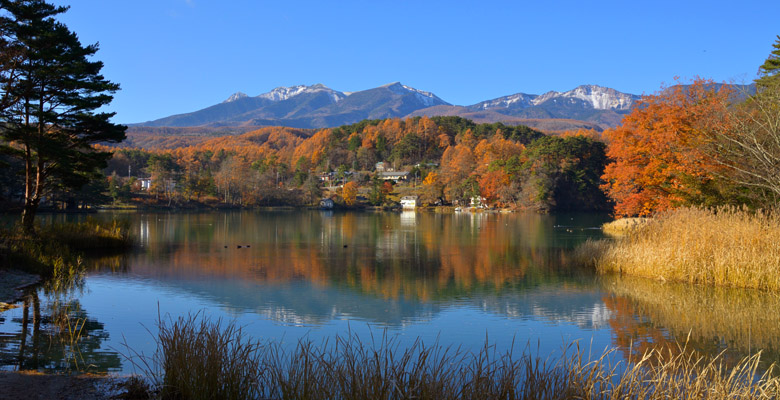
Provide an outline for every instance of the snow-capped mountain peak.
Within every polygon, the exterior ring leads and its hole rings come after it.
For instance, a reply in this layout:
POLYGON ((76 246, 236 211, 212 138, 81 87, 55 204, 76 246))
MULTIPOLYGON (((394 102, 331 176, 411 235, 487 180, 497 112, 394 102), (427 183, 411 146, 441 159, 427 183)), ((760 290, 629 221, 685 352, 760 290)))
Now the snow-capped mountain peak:
POLYGON ((409 86, 404 85, 399 82, 394 82, 383 86, 382 86, 397 94, 403 95, 414 94, 417 99, 427 107, 437 105, 449 105, 449 104, 430 92, 423 91, 409 86))
POLYGON ((594 109, 601 110, 618 110, 622 111, 629 110, 639 96, 623 93, 614 89, 603 87, 596 85, 582 85, 571 90, 564 92, 551 91, 539 96, 532 100, 532 105, 538 105, 551 100, 555 100, 560 98, 567 99, 577 99, 591 105, 594 109))
POLYGON ((242 92, 236 92, 226 99, 223 103, 227 103, 232 102, 238 100, 242 98, 248 97, 248 95, 242 92))
POLYGON ((523 93, 517 93, 515 94, 498 98, 492 100, 484 101, 473 106, 478 109, 485 110, 496 108, 527 108, 533 105, 532 101, 539 96, 535 95, 531 95, 523 93))
POLYGON ((340 92, 333 90, 322 84, 316 84, 311 86, 299 85, 288 87, 279 87, 275 88, 269 92, 262 94, 256 97, 267 99, 273 101, 282 101, 299 95, 305 93, 313 93, 323 91, 328 93, 335 103, 347 96, 340 92))

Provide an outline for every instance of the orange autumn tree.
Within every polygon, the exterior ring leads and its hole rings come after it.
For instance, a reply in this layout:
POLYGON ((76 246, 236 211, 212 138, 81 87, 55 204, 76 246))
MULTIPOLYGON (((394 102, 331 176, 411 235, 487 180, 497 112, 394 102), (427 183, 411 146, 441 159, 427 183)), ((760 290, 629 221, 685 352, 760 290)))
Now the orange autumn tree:
POLYGON ((436 171, 432 171, 428 173, 423 181, 423 187, 421 200, 427 203, 432 203, 436 202, 439 198, 443 197, 443 186, 441 182, 441 177, 436 171))
POLYGON ((342 191, 342 195, 344 202, 347 206, 351 206, 356 203, 356 199, 358 186, 356 182, 351 181, 346 183, 343 187, 342 191))
POLYGON ((644 96, 631 113, 625 117, 621 125, 604 133, 608 143, 607 155, 613 160, 605 169, 602 188, 615 203, 615 214, 626 216, 649 214, 688 204, 704 202, 705 192, 710 192, 719 168, 713 160, 704 154, 708 139, 707 130, 724 121, 725 107, 733 91, 728 85, 717 85, 708 80, 696 79, 691 85, 678 85, 662 90, 659 94, 644 96))
POLYGON ((569 137, 575 137, 580 136, 592 139, 598 141, 603 141, 602 134, 594 129, 585 129, 581 128, 576 130, 568 130, 561 133, 560 136, 564 138, 569 137))
POLYGON ((473 146, 473 140, 463 142, 455 146, 451 146, 446 149, 442 157, 439 179, 444 188, 445 195, 448 201, 453 202, 457 200, 464 200, 470 196, 468 180, 475 172, 477 164, 471 149, 473 146))
POLYGON ((503 189, 510 185, 510 178, 508 174, 502 170, 496 169, 487 172, 481 175, 478 180, 481 196, 485 198, 488 204, 491 204, 499 200, 502 189, 503 189))

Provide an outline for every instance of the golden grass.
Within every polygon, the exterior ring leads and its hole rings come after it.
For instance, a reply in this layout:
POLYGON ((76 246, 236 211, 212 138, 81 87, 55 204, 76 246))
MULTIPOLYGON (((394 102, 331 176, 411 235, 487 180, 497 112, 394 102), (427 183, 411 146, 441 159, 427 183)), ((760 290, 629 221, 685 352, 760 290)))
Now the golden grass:
POLYGON ((607 223, 602 226, 602 231, 606 234, 614 236, 620 236, 628 234, 633 231, 642 227, 651 220, 648 218, 623 218, 607 223))
POLYGON ((640 227, 629 231, 625 236, 601 243, 588 242, 579 250, 579 254, 584 260, 593 264, 600 273, 616 272, 656 279, 711 285, 717 285, 780 291, 780 216, 776 213, 754 212, 729 206, 717 209, 685 208, 660 214, 640 227))
POLYGON ((55 241, 65 245, 76 251, 103 251, 124 250, 128 248, 132 245, 132 239, 129 233, 129 223, 122 221, 101 222, 90 218, 83 222, 75 223, 56 224, 38 229, 38 234, 42 239, 55 241))
POLYGON ((10 230, 0 231, 0 267, 9 267, 47 276, 75 268, 80 269, 84 253, 99 253, 123 251, 129 249, 133 245, 133 240, 129 233, 129 227, 127 223, 114 221, 107 223, 90 219, 80 223, 71 223, 37 227, 35 232, 31 234, 24 233, 20 226, 10 230))
POLYGON ((287 350, 279 343, 260 343, 247 338, 234 324, 221 324, 196 315, 160 323, 157 354, 151 358, 137 355, 130 358, 152 378, 152 390, 162 398, 357 399, 670 399, 685 398, 708 399, 772 399, 780 396, 780 378, 773 375, 773 366, 763 374, 759 373, 760 354, 744 358, 734 366, 726 367, 720 357, 705 357, 683 347, 675 351, 652 350, 627 363, 613 361, 616 350, 611 349, 592 359, 575 343, 563 349, 563 354, 555 359, 533 356, 528 349, 518 356, 511 348, 503 353, 486 344, 480 351, 468 352, 438 345, 427 346, 419 340, 406 349, 386 336, 365 343, 355 336, 340 337, 318 346, 307 340, 300 341, 295 349, 287 350))
POLYGON ((19 227, 9 230, 0 230, 0 268, 15 269, 42 276, 44 290, 48 293, 63 293, 82 285, 87 265, 88 256, 122 253, 133 245, 133 240, 129 234, 129 227, 127 223, 113 221, 109 223, 100 222, 90 219, 84 222, 37 227, 35 233, 27 234, 19 227))

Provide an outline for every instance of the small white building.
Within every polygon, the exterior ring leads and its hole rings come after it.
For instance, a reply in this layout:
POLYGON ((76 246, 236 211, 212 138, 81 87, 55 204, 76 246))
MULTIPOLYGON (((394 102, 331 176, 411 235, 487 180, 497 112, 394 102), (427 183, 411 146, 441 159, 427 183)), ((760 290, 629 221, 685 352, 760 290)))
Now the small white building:
POLYGON ((486 208, 486 198, 479 196, 473 196, 470 201, 470 207, 475 208, 486 208))
POLYGON ((329 210, 333 209, 334 205, 334 201, 329 198, 325 198, 327 199, 322 199, 320 202, 320 208, 324 210, 329 210))
POLYGON ((400 200, 401 205, 403 210, 413 210, 416 208, 417 196, 403 196, 400 200))
POLYGON ((138 180, 140 183, 141 190, 146 190, 146 191, 150 190, 151 186, 152 180, 151 178, 141 178, 138 180))
POLYGON ((402 171, 386 171, 382 172, 378 172, 377 177, 382 180, 393 180, 391 181, 407 180, 410 175, 410 172, 402 171))

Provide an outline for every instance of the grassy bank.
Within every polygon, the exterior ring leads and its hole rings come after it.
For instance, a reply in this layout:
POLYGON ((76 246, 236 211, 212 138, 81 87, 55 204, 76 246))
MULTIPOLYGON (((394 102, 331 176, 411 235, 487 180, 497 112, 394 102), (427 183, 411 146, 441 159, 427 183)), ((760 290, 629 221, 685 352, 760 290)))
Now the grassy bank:
POLYGON ((48 277, 59 274, 74 272, 82 262, 83 256, 91 254, 100 254, 120 252, 132 247, 132 241, 127 224, 119 222, 101 222, 89 219, 85 222, 37 226, 34 233, 25 233, 20 227, 0 231, 0 268, 16 269, 48 277))
POLYGON ((576 344, 568 346, 559 358, 539 357, 527 350, 519 355, 510 350, 501 352, 488 345, 473 353, 434 344, 429 346, 419 341, 407 348, 402 348, 392 339, 384 337, 365 343, 353 336, 339 337, 318 346, 309 341, 301 341, 294 350, 287 351, 278 343, 262 343, 248 339, 237 326, 190 316, 160 324, 157 353, 153 356, 131 358, 153 379, 149 391, 161 398, 222 399, 256 398, 276 399, 627 399, 712 398, 770 399, 780 397, 780 379, 770 370, 758 377, 759 355, 745 358, 732 367, 725 367, 719 357, 707 358, 685 348, 674 351, 652 350, 626 364, 611 362, 614 349, 592 358, 576 344))
POLYGON ((614 272, 662 280, 757 289, 780 292, 780 216, 776 213, 755 212, 736 208, 701 209, 697 208, 686 208, 660 214, 651 220, 636 224, 625 230, 623 235, 612 240, 589 241, 579 249, 579 256, 585 261, 594 265, 599 272, 606 273, 614 272))

